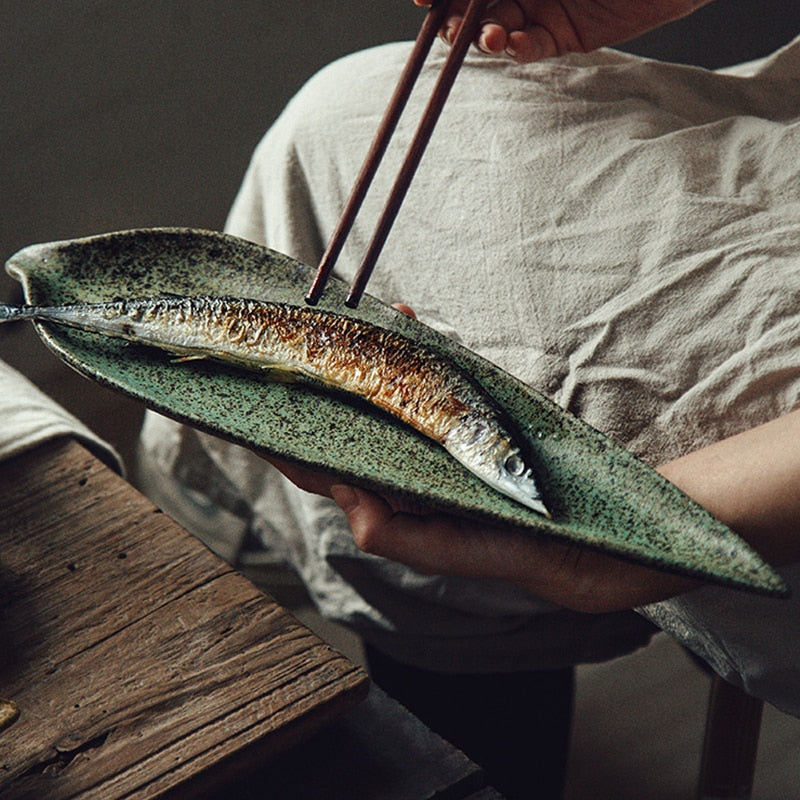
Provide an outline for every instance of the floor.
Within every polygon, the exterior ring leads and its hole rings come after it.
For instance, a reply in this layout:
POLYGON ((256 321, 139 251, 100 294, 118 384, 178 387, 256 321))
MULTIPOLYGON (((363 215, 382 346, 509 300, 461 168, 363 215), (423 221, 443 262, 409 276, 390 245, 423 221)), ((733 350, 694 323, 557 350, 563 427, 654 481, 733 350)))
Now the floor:
MULTIPOLYGON (((579 668, 577 704, 566 800, 678 800, 691 797, 698 768, 710 678, 667 637, 660 634, 648 648, 620 660, 579 668)), ((0 358, 19 370, 112 443, 131 464, 142 412, 140 405, 85 380, 66 367, 43 347, 29 325, 4 328, 0 337, 0 358)), ((800 797, 800 721, 765 707, 753 800, 788 800, 800 797)), ((309 605, 303 591, 291 575, 254 555, 241 568, 326 640, 358 662, 362 658, 358 640, 348 632, 320 618, 309 605)), ((3 300, 18 300, 13 287, 0 291, 3 300)))

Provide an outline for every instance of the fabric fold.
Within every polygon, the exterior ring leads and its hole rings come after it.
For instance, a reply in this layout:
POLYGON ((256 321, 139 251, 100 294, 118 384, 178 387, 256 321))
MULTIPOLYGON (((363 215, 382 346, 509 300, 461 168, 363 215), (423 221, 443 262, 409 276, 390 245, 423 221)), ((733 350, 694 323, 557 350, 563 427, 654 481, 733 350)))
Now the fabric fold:
POLYGON ((111 446, 17 371, 4 362, 0 361, 0 451, 0 460, 8 459, 30 450, 47 441, 60 437, 73 436, 108 466, 120 474, 124 474, 124 467, 121 458, 111 446))

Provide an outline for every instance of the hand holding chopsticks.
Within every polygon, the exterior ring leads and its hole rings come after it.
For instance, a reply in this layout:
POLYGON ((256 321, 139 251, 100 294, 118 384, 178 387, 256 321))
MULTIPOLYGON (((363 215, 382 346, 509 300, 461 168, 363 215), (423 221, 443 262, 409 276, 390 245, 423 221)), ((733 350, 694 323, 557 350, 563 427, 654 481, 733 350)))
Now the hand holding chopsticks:
MULTIPOLYGON (((489 0, 471 0, 462 24, 450 51, 375 229, 372 239, 347 296, 346 304, 353 308, 357 306, 363 293, 426 147, 470 44, 474 41, 489 0)), ((312 306, 319 300, 398 122, 438 30, 443 22, 447 5, 447 0, 434 0, 424 20, 416 41, 333 235, 320 263, 306 300, 312 306)))

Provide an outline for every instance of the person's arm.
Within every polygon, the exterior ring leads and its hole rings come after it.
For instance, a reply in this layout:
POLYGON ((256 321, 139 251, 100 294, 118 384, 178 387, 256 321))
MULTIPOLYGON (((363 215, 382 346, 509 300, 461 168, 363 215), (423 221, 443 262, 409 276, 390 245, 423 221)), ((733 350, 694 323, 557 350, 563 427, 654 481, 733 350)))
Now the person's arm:
MULTIPOLYGON (((498 0, 490 3, 476 45, 485 52, 507 54, 518 62, 530 62, 571 52, 588 52, 600 47, 614 45, 635 37, 666 23, 688 15, 713 0, 498 0)), ((467 0, 451 0, 441 36, 451 43, 467 6, 467 0)), ((413 0, 417 5, 430 6, 432 0, 413 0)))
MULTIPOLYGON (((383 497, 282 465, 283 471, 304 488, 332 496, 347 515, 357 545, 364 551, 399 561, 425 573, 498 578, 517 583, 539 597, 579 611, 602 612, 638 606, 675 596, 699 584, 689 580, 579 547, 515 530, 495 529, 443 514, 410 513, 383 497)), ((800 409, 751 430, 696 451, 663 466, 660 471, 676 485, 736 531, 773 564, 778 565, 800 560, 800 409)))
POLYGON ((766 559, 776 565, 800 561, 800 408, 792 412, 744 432, 688 454, 662 466, 659 471, 701 505, 747 540, 766 559))

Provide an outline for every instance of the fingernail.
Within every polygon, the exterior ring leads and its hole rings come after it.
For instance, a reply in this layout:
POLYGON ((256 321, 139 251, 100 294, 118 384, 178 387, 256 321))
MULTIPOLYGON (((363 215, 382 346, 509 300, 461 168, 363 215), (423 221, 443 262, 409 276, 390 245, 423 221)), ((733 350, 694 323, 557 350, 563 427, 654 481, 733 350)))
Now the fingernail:
POLYGON ((444 30, 444 38, 447 44, 452 45, 454 42, 462 23, 461 18, 453 18, 446 23, 444 30))
POLYGON ((344 485, 334 485, 329 488, 333 499, 346 515, 358 505, 358 496, 351 486, 344 485))

